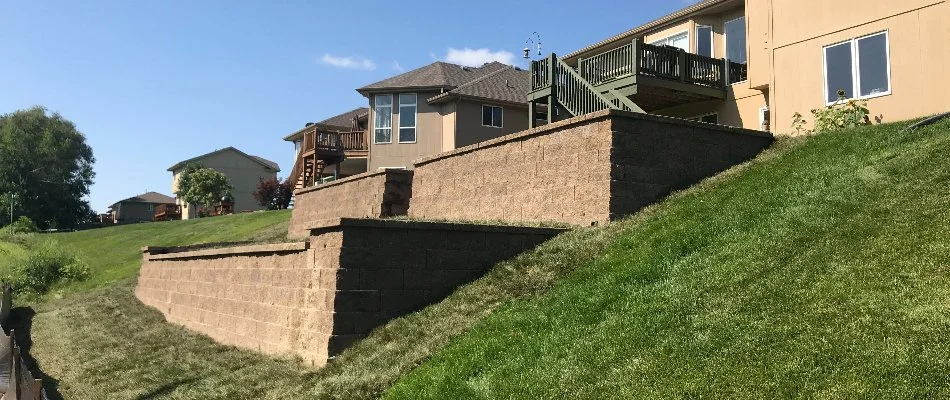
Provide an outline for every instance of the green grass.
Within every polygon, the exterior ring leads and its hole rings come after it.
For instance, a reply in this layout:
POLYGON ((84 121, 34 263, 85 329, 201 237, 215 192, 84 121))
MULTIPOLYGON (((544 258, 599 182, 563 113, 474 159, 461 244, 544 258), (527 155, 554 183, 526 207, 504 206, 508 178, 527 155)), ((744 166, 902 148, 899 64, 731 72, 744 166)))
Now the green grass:
MULTIPOLYGON (((179 221, 134 224, 66 233, 47 235, 75 252, 78 256, 89 264, 92 270, 92 279, 81 283, 69 285, 67 291, 83 290, 108 284, 137 275, 141 262, 141 246, 169 246, 216 242, 239 241, 279 241, 286 237, 290 210, 281 211, 261 212, 179 221)), ((48 236, 38 235, 40 239, 48 236)))
POLYGON ((385 395, 391 399, 460 398, 945 398, 950 394, 950 215, 950 122, 911 133, 901 133, 896 124, 817 136, 731 178, 712 183, 656 208, 650 217, 626 222, 606 254, 588 267, 581 268, 541 296, 507 304, 395 384, 385 395))
POLYGON ((28 253, 26 247, 20 244, 5 241, 0 237, 0 276, 5 275, 8 270, 12 268, 13 264, 25 259, 28 253))
POLYGON ((534 250, 495 267, 484 277, 456 291, 444 301, 385 325, 318 371, 292 361, 214 344, 209 338, 166 323, 157 311, 141 305, 130 292, 134 281, 121 279, 136 273, 140 246, 243 239, 236 234, 276 238, 278 232, 258 234, 236 222, 214 226, 188 226, 157 241, 134 226, 108 236, 84 237, 85 232, 59 236, 82 252, 114 250, 123 260, 114 262, 106 253, 88 262, 103 275, 87 287, 118 279, 120 283, 73 294, 36 306, 32 354, 46 373, 59 380, 58 392, 67 398, 268 398, 599 398, 946 397, 950 367, 950 275, 946 274, 950 245, 950 162, 950 122, 911 133, 899 133, 900 125, 888 125, 802 139, 783 139, 760 157, 618 223, 565 233, 534 250))

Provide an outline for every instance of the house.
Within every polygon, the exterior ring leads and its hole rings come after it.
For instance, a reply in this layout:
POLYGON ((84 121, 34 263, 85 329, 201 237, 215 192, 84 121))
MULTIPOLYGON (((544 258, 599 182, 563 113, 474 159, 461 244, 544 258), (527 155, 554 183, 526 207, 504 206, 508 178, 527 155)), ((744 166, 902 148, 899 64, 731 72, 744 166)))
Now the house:
POLYGON ((386 168, 412 168, 412 160, 527 129, 528 125, 528 108, 524 96, 528 89, 528 72, 515 67, 496 62, 488 63, 476 68, 441 62, 436 62, 363 87, 356 90, 369 99, 369 147, 368 172, 386 168))
POLYGON ((365 134, 369 108, 360 107, 315 123, 307 123, 305 127, 285 137, 284 140, 294 143, 294 160, 300 159, 290 174, 296 188, 314 185, 315 181, 329 177, 340 178, 362 173, 367 171, 368 145, 365 134), (333 168, 326 169, 326 165, 333 168))
POLYGON ((144 222, 152 222, 156 209, 163 205, 173 205, 177 202, 175 198, 159 193, 151 191, 119 201, 109 206, 108 216, 101 216, 99 220, 103 223, 113 223, 120 224, 144 222))
MULTIPOLYGON (((276 173, 280 171, 278 164, 260 157, 250 155, 232 147, 228 147, 176 163, 167 170, 173 173, 172 182, 172 191, 177 193, 180 175, 188 164, 196 163, 223 173, 230 181, 234 203, 233 208, 236 212, 262 210, 266 208, 259 205, 252 195, 257 189, 260 180, 276 178, 276 173)), ((197 216, 197 208, 193 205, 188 205, 178 198, 177 203, 182 206, 181 214, 183 219, 189 219, 197 216)))
POLYGON ((929 0, 892 1, 888 0, 797 1, 789 0, 707 0, 560 57, 554 56, 532 62, 529 104, 533 109, 543 104, 556 110, 549 116, 551 121, 609 108, 632 110, 754 129, 788 132, 795 112, 809 116, 809 110, 825 107, 837 100, 837 91, 844 90, 847 99, 866 99, 872 114, 888 120, 900 120, 947 111, 946 93, 950 92, 950 80, 942 78, 944 66, 950 59, 950 51, 943 43, 950 35, 950 2, 929 0))

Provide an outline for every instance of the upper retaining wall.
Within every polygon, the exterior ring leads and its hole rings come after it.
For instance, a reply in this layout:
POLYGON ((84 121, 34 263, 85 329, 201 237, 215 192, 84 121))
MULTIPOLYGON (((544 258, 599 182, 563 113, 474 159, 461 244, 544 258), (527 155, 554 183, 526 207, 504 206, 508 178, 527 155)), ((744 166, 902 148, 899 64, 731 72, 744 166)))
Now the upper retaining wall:
POLYGON ((381 171, 361 174, 324 184, 296 191, 288 235, 295 238, 306 237, 311 228, 332 224, 343 217, 359 218, 363 217, 380 218, 405 215, 409 206, 409 200, 412 194, 412 171, 390 169, 381 171))
POLYGON ((495 264, 530 249, 559 233, 562 229, 383 220, 340 219, 335 223, 312 231, 309 242, 226 248, 145 248, 136 294, 144 304, 157 308, 170 321, 208 335, 219 342, 269 353, 293 353, 318 366, 390 319, 419 309, 444 298, 459 286, 477 278, 495 264))
POLYGON ((562 121, 418 160, 415 164, 412 202, 408 213, 412 218, 435 219, 529 221, 554 221, 580 225, 606 222, 637 211, 644 206, 659 200, 675 190, 681 189, 753 157, 772 143, 773 137, 766 133, 646 114, 608 110, 562 121))

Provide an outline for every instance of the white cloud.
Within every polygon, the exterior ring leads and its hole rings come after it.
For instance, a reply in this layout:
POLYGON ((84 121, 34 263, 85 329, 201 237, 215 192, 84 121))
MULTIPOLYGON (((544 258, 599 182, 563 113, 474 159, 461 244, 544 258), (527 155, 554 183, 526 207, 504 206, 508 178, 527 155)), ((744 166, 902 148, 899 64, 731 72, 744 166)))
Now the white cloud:
POLYGON ((335 56, 327 53, 321 57, 320 62, 327 65, 339 68, 362 70, 376 70, 376 64, 371 60, 365 58, 352 56, 335 56))
POLYGON ((473 49, 467 48, 461 49, 449 48, 445 60, 448 62, 467 66, 478 67, 486 63, 497 61, 505 64, 512 65, 514 60, 514 55, 508 51, 500 50, 494 52, 487 48, 473 49))
POLYGON ((392 65, 392 69, 399 72, 405 71, 405 69, 400 65, 398 61, 393 61, 392 65))

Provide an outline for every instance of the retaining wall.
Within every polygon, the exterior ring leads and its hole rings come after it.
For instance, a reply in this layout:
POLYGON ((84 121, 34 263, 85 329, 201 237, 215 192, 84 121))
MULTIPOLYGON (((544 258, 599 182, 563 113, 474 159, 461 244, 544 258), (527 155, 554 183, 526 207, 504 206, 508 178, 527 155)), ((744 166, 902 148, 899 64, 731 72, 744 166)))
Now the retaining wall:
POLYGON ((318 366, 389 319, 412 312, 442 299, 458 287, 479 277, 493 265, 537 246, 564 229, 515 227, 409 221, 342 219, 335 224, 312 230, 309 242, 199 250, 184 248, 145 248, 136 295, 144 303, 158 309, 170 321, 208 335, 220 342, 273 354, 293 353, 318 366))
POLYGON ((294 206, 289 227, 289 237, 301 238, 307 236, 310 228, 331 224, 343 217, 358 218, 381 218, 406 215, 412 191, 412 171, 390 169, 377 172, 360 174, 325 184, 302 189, 295 192, 294 206))
POLYGON ((528 221, 554 221, 580 225, 606 222, 634 212, 676 190, 682 189, 753 157, 775 140, 768 133, 645 114, 608 110, 566 120, 415 161, 412 200, 408 215, 413 218, 430 219, 528 221))

